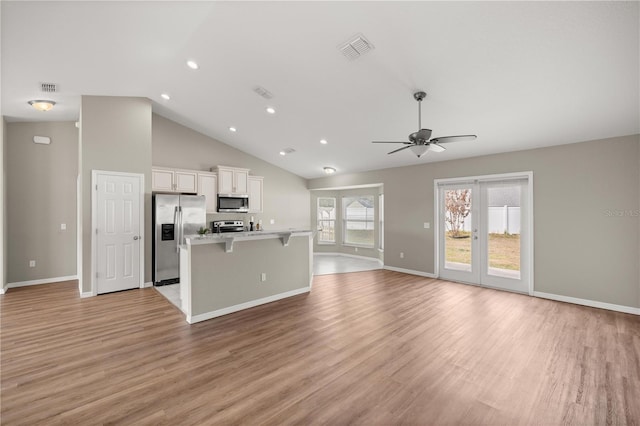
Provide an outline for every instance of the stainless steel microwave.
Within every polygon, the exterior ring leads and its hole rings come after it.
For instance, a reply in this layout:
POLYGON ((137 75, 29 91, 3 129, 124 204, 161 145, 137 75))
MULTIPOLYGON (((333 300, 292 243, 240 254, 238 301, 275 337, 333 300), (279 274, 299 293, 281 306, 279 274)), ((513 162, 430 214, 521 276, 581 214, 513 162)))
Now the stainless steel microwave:
POLYGON ((227 212, 232 213, 247 213, 249 209, 249 196, 245 194, 218 194, 217 211, 223 213, 227 212))

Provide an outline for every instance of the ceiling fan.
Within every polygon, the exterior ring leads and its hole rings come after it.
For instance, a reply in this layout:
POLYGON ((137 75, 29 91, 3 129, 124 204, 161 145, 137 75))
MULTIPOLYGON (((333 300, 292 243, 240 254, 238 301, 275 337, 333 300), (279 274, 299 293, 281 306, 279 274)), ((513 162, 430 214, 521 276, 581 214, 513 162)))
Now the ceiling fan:
POLYGON ((414 93, 414 99, 418 101, 418 131, 413 133, 408 136, 409 142, 383 141, 374 141, 371 143, 399 143, 407 145, 392 151, 387 154, 392 154, 410 148, 415 155, 419 158, 428 151, 441 152, 446 149, 439 144, 453 142, 464 141, 468 141, 476 139, 477 135, 469 135, 447 136, 430 139, 432 131, 431 129, 423 129, 421 126, 421 102, 426 96, 426 92, 421 91, 414 93))

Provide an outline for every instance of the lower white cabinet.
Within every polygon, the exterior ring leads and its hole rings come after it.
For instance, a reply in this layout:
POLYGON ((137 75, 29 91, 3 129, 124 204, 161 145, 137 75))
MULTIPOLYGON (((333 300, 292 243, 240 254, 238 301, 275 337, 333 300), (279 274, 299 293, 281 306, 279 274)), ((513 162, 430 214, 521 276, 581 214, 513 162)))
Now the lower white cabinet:
POLYGON ((206 213, 217 213, 217 178, 216 174, 210 173, 198 173, 198 195, 204 195, 206 198, 206 213))
POLYGON ((250 175, 247 180, 248 184, 249 206, 249 213, 261 213, 263 210, 263 177, 250 175))

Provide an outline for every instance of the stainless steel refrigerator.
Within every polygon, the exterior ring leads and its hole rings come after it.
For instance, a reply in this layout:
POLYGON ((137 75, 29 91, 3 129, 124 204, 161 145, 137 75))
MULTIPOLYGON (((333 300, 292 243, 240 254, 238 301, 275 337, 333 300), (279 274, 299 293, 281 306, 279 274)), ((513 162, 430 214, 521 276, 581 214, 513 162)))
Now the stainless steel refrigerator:
POLYGON ((153 260, 154 270, 153 279, 154 285, 163 285, 179 282, 179 245, 184 244, 184 235, 197 234, 199 227, 206 227, 206 209, 205 196, 162 194, 154 194, 153 199, 153 224, 154 228, 153 249, 153 260))

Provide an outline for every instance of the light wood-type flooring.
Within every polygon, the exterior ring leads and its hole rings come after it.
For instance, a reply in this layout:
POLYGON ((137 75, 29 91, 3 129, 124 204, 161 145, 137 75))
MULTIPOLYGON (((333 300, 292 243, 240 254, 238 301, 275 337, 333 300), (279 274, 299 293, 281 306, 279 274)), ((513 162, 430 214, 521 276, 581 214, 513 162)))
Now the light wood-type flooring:
POLYGON ((431 424, 538 425, 571 424, 577 425, 640 424, 640 317, 387 271, 379 270, 315 277, 313 292, 189 326, 178 309, 152 288, 133 290, 80 300, 76 282, 16 288, 1 297, 1 423, 5 425, 69 424, 78 425, 109 424, 188 425, 227 424, 256 425, 431 424))

